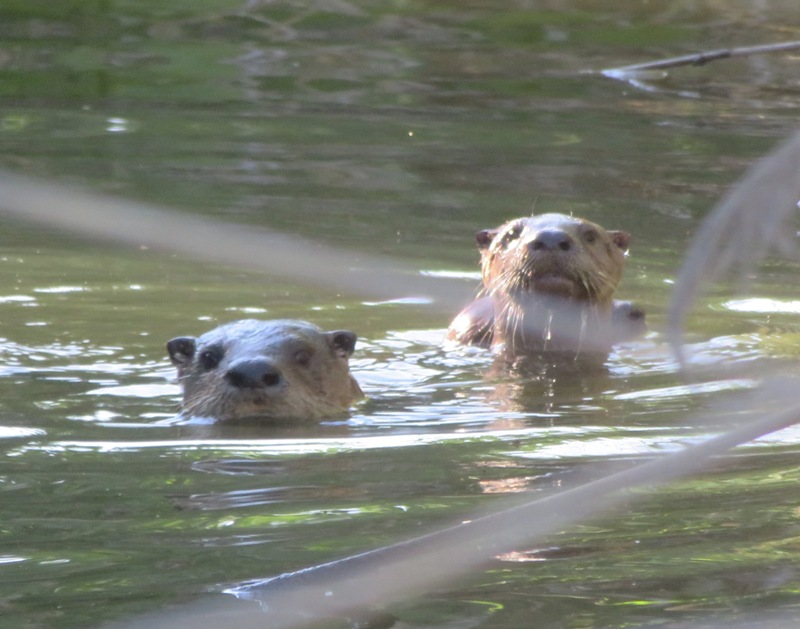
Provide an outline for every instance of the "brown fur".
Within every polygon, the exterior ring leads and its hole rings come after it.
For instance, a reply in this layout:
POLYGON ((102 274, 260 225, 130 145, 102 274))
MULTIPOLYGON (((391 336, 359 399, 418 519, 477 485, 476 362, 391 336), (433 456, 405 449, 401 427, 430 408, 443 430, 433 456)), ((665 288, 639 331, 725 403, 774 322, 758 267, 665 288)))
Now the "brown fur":
POLYGON ((260 321, 256 320, 240 320, 220 326, 196 339, 192 337, 178 337, 168 342, 167 347, 172 363, 178 368, 178 379, 183 389, 183 415, 212 417, 219 420, 232 420, 253 417, 299 420, 311 420, 343 415, 354 401, 364 395, 349 371, 348 360, 355 346, 356 335, 348 331, 324 332, 310 323, 291 320, 260 321))
POLYGON ((630 236, 627 232, 609 231, 589 221, 560 214, 546 214, 511 220, 496 229, 477 232, 476 237, 481 253, 483 296, 468 306, 455 318, 448 331, 448 338, 462 343, 489 346, 500 350, 509 357, 548 353, 576 356, 606 357, 614 342, 634 337, 644 331, 644 313, 627 302, 615 302, 613 296, 621 280, 630 236))

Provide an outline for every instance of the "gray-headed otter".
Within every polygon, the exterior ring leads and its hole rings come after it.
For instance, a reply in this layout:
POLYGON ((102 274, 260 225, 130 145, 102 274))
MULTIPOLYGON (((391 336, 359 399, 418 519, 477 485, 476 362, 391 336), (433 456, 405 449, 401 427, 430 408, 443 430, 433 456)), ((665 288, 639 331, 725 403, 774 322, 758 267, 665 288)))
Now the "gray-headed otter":
POLYGON ((183 390, 182 415, 213 417, 218 420, 234 420, 253 417, 284 419, 312 420, 343 415, 354 401, 364 395, 349 371, 348 360, 355 348, 356 335, 349 331, 324 332, 312 324, 294 320, 239 320, 218 327, 198 337, 179 337, 168 341, 167 348, 172 362, 177 368, 179 381, 183 390))
POLYGON ((542 354, 605 359, 614 343, 632 339, 645 332, 644 312, 629 302, 614 301, 613 295, 621 280, 630 235, 623 231, 609 231, 587 220, 559 214, 544 214, 509 221, 496 229, 479 231, 475 236, 480 250, 483 283, 482 296, 462 310, 451 324, 446 338, 462 343, 496 348, 506 357, 512 358, 542 354))

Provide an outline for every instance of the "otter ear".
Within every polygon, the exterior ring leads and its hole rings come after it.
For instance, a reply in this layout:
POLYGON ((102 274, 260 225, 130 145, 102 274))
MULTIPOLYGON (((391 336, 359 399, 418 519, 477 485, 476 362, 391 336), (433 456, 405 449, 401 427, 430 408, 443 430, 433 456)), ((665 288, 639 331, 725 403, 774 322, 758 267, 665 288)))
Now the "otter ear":
POLYGON ((615 245, 627 253, 631 237, 630 233, 622 231, 610 231, 608 232, 612 239, 615 245))
POLYGON ((340 357, 349 358, 354 351, 357 339, 356 334, 350 331, 343 330, 324 333, 329 344, 340 357))
POLYGON ((191 361, 195 353, 196 347, 196 339, 192 337, 176 337, 169 341, 166 346, 172 363, 177 366, 185 365, 191 361))
POLYGON ((495 236, 497 235, 498 231, 497 229, 492 229, 490 230, 483 230, 476 232, 475 236, 479 249, 484 249, 488 248, 495 236))

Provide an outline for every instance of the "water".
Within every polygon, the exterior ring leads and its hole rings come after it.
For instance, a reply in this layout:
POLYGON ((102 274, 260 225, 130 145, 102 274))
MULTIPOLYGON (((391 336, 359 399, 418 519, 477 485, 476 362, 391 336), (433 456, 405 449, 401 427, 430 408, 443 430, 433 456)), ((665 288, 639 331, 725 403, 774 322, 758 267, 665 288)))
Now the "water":
MULTIPOLYGON (((390 255, 426 272, 466 273, 465 285, 476 284, 475 231, 531 211, 571 212, 634 235, 621 295, 646 307, 653 334, 612 354, 604 373, 562 380, 493 373, 490 357, 480 351, 443 349, 440 342, 452 312, 400 293, 393 303, 363 298, 142 248, 106 246, 0 218, 5 236, 0 251, 0 493, 0 627, 86 627, 185 601, 239 582, 322 563, 450 524, 513 493, 542 495, 649 456, 668 452, 728 425, 725 413, 698 426, 693 415, 725 402, 734 414, 737 400, 767 369, 796 372, 796 267, 773 261, 748 285, 746 300, 726 284, 713 289, 689 321, 694 363, 707 369, 702 385, 686 384, 657 334, 681 253, 703 214, 747 166, 796 127, 796 58, 787 54, 680 69, 644 89, 582 72, 716 47, 776 41, 798 10, 779 2, 597 8, 593 3, 388 3, 138 3, 72 2, 41 6, 7 2, 0 10, 0 165, 18 171, 234 222, 266 226, 360 252, 390 255), (361 338, 352 369, 368 396, 347 421, 245 429, 174 420, 179 397, 163 344, 173 336, 201 333, 220 322, 249 316, 306 318, 326 328, 353 328, 361 338)), ((788 430, 744 448, 708 472, 643 496, 640 501, 498 559, 489 568, 418 599, 390 606, 401 626, 612 627, 782 613, 797 619, 797 430, 788 430)))

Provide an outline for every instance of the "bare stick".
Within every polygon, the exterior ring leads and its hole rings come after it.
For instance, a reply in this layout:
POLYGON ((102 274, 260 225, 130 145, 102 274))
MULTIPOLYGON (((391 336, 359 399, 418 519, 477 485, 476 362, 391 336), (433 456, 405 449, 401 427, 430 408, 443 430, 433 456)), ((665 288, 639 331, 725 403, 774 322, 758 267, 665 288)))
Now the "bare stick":
POLYGON ((771 44, 755 46, 720 49, 664 59, 655 61, 601 70, 601 74, 607 77, 616 79, 625 78, 632 73, 643 71, 663 69, 690 65, 699 66, 715 60, 759 54, 779 52, 796 49, 800 49, 800 41, 792 41, 776 44, 771 44))

